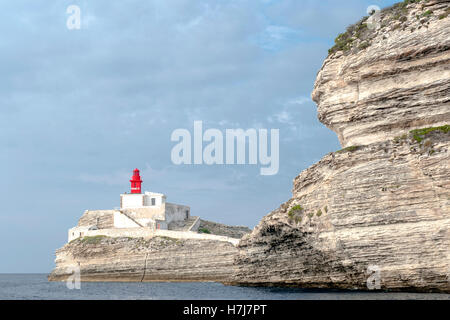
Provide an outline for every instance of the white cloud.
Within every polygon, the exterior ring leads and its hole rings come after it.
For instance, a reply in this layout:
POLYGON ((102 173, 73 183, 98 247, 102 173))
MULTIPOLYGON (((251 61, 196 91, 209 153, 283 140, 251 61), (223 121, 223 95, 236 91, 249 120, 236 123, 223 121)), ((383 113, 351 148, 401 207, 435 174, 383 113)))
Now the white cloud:
POLYGON ((282 111, 282 112, 275 114, 274 116, 278 122, 283 123, 290 123, 292 118, 290 114, 286 111, 282 111))
POLYGON ((123 170, 108 174, 101 174, 83 173, 78 176, 78 180, 88 183, 104 185, 115 186, 122 185, 128 181, 131 176, 130 172, 123 170))
POLYGON ((312 99, 309 97, 302 96, 295 98, 288 101, 287 104, 290 105, 294 104, 299 105, 306 104, 304 103, 312 102, 312 99))
POLYGON ((266 50, 273 51, 277 51, 283 48, 296 42, 301 35, 300 31, 286 26, 280 25, 269 25, 261 32, 255 36, 251 37, 252 41, 262 48, 266 50))

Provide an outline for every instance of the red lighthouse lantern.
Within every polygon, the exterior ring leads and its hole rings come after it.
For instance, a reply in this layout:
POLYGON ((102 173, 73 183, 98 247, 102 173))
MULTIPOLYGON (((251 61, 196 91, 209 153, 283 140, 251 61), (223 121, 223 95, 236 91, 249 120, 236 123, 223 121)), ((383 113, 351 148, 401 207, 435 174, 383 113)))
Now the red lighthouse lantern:
POLYGON ((138 194, 142 193, 141 192, 141 185, 142 181, 138 169, 136 169, 133 171, 133 175, 130 181, 131 185, 131 193, 138 194))

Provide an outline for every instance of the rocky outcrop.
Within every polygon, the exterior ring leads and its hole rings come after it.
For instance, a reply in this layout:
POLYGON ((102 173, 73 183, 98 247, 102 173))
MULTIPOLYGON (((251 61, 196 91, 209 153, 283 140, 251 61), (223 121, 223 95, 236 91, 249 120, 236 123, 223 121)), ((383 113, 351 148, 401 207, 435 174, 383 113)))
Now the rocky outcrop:
POLYGON ((312 98, 318 103, 319 120, 337 133, 344 149, 328 155, 295 178, 292 198, 262 219, 252 233, 241 240, 236 261, 237 272, 229 283, 245 285, 277 285, 322 288, 367 289, 450 292, 450 126, 450 20, 448 16, 450 1, 409 1, 383 11, 380 25, 370 30, 361 27, 366 18, 338 38, 317 77, 312 98), (422 130, 414 130, 425 127, 434 127, 422 130))
POLYGON ((367 289, 367 281, 372 269, 379 268, 381 289, 433 291, 450 291, 450 134, 437 131, 428 135, 426 143, 420 144, 412 138, 407 138, 368 145, 355 150, 345 150, 325 156, 321 161, 299 175, 294 182, 293 198, 263 219, 250 236, 246 236, 239 244, 240 253, 237 260, 238 268, 234 283, 253 285, 293 285, 307 287, 367 289))
POLYGON ((312 95, 313 99, 318 105, 319 120, 337 134, 343 147, 362 145, 383 141, 413 129, 447 124, 450 120, 450 25, 449 9, 450 2, 446 0, 429 0, 409 4, 405 2, 384 10, 369 20, 365 18, 337 38, 336 43, 318 74, 312 95))
POLYGON ((245 226, 231 226, 215 222, 205 220, 201 219, 200 222, 199 231, 209 233, 215 235, 224 236, 232 238, 240 239, 245 235, 250 233, 252 230, 245 226))
POLYGON ((112 238, 101 236, 80 238, 67 244, 56 252, 56 267, 48 277, 50 281, 60 281, 65 280, 74 273, 73 267, 79 266, 81 274, 81 281, 229 281, 230 276, 234 273, 233 263, 237 250, 231 243, 205 240, 177 239, 162 237, 155 237, 150 239, 138 238, 112 238))

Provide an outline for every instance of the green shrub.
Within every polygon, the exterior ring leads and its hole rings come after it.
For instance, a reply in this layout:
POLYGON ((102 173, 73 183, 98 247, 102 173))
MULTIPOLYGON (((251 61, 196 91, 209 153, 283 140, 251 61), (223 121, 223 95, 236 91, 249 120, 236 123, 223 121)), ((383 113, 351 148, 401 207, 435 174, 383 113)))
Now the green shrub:
POLYGON ((292 207, 288 213, 288 216, 291 218, 293 218, 296 214, 301 213, 302 213, 304 209, 299 205, 295 205, 297 206, 292 207))
POLYGON ((289 210, 288 215, 290 220, 293 220, 298 223, 302 221, 302 217, 300 216, 302 215, 304 210, 302 206, 300 205, 296 205, 289 210))
POLYGON ((359 149, 361 147, 359 146, 350 146, 348 147, 347 147, 336 152, 337 153, 349 152, 353 152, 359 149))
POLYGON ((319 218, 322 214, 322 213, 321 209, 319 209, 316 214, 319 218))
POLYGON ((198 229, 199 234, 200 233, 211 234, 211 232, 206 228, 202 227, 198 229))
POLYGON ((440 131, 444 133, 448 133, 450 130, 450 125, 443 125, 445 126, 436 127, 432 127, 428 128, 418 129, 410 131, 410 135, 411 133, 413 137, 418 143, 421 143, 427 134, 434 131, 440 131))
POLYGON ((363 50, 369 47, 370 45, 371 44, 367 41, 365 41, 361 43, 358 48, 361 50, 363 50))

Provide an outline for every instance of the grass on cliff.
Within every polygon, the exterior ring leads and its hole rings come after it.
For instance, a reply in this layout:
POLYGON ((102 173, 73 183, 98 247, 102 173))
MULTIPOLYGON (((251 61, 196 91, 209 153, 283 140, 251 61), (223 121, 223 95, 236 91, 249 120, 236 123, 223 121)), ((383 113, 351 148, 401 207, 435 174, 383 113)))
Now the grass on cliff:
MULTIPOLYGON (((345 53, 353 49, 357 51, 364 50, 369 47, 371 44, 370 40, 374 37, 376 30, 368 28, 367 21, 370 16, 365 16, 357 23, 347 27, 346 31, 340 34, 336 37, 334 46, 328 50, 328 55, 341 51, 345 53)), ((429 0, 405 0, 389 7, 382 9, 380 13, 381 21, 380 21, 382 29, 391 25, 393 30, 397 29, 401 27, 405 28, 407 25, 408 5, 413 3, 426 2, 429 0)), ((417 19, 426 18, 432 15, 434 11, 428 10, 421 14, 417 19)), ((450 13, 449 9, 445 13, 440 15, 439 19, 446 18, 450 13)), ((375 13, 372 11, 371 15, 375 13)))
POLYGON ((350 146, 345 148, 344 148, 340 150, 336 151, 336 153, 352 152, 359 150, 360 146, 350 146))
POLYGON ((80 239, 81 244, 82 243, 91 244, 96 244, 100 243, 103 239, 107 238, 107 236, 102 235, 99 235, 95 236, 86 236, 80 239))
POLYGON ((419 143, 421 143, 427 134, 428 134, 435 131, 440 131, 444 133, 446 133, 450 132, 450 125, 443 125, 445 126, 436 127, 432 127, 420 129, 418 129, 410 131, 414 139, 415 140, 419 143))

